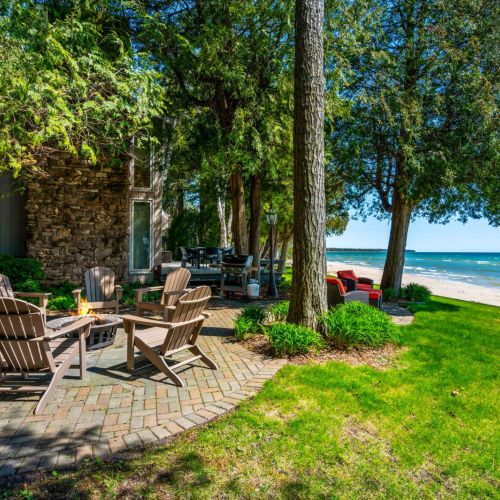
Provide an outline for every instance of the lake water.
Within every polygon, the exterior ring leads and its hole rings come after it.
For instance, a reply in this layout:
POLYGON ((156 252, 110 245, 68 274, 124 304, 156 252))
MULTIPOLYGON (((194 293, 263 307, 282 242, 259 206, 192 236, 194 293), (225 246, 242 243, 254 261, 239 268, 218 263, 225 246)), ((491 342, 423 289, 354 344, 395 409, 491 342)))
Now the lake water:
MULTIPOLYGON (((464 253, 418 252, 407 252, 405 260, 405 272, 423 275, 429 277, 466 282, 500 289, 500 253, 464 253)), ((386 255, 386 251, 352 251, 338 252, 327 252, 328 261, 338 261, 348 264, 369 266, 383 269, 386 255)))

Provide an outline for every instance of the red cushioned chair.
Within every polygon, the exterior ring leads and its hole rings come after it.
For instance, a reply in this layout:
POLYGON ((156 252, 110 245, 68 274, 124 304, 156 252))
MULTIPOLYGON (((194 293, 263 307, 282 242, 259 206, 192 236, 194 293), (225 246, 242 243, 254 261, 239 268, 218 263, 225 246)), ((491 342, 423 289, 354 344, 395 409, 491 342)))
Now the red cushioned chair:
POLYGON ((327 277, 327 297, 328 307, 332 307, 336 305, 356 301, 368 304, 370 303, 369 293, 365 291, 357 291, 347 292, 341 280, 333 277, 327 277))
POLYGON ((373 288, 374 281, 371 279, 363 277, 357 277, 353 270, 345 270, 343 271, 338 271, 337 275, 346 285, 346 289, 349 291, 365 291, 370 293, 370 304, 380 309, 381 306, 383 291, 373 288))

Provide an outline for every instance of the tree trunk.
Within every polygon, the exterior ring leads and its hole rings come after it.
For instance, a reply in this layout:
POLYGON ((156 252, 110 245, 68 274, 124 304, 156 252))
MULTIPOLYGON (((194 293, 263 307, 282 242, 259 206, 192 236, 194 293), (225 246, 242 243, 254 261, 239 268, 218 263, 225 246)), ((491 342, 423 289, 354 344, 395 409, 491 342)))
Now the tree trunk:
POLYGON ((228 246, 232 241, 229 240, 229 235, 231 234, 232 222, 232 213, 233 215, 232 208, 229 211, 228 217, 226 225, 226 233, 228 241, 228 246))
POLYGON ((405 252, 412 208, 398 190, 395 190, 394 194, 392 210, 390 236, 385 264, 381 284, 382 289, 392 288, 397 296, 399 296, 401 285, 405 259, 405 252))
POLYGON ((320 0, 296 0, 295 23, 295 77, 294 100, 294 233, 292 290, 289 317, 289 321, 313 328, 318 328, 318 316, 326 311, 326 219, 324 149, 324 97, 325 89, 322 30, 324 15, 324 2, 320 0))
POLYGON ((285 231, 282 242, 280 253, 280 259, 281 261, 278 268, 278 272, 283 273, 285 269, 288 250, 291 239, 291 233, 286 230, 285 231))
POLYGON ((236 170, 232 173, 231 178, 232 215, 233 213, 232 226, 233 241, 235 248, 236 254, 246 254, 248 250, 247 234, 245 208, 245 203, 244 186, 241 166, 237 166, 236 170))
POLYGON ((264 259, 268 256, 268 254, 270 246, 270 240, 268 235, 266 238, 266 240, 264 246, 261 252, 261 258, 264 259))
POLYGON ((176 206, 176 213, 177 215, 183 212, 184 210, 184 192, 183 190, 179 190, 177 195, 176 206))
POLYGON ((220 247, 227 248, 228 244, 227 231, 226 221, 225 208, 225 199, 221 196, 217 196, 217 208, 219 220, 220 228, 220 247))
POLYGON ((260 234, 261 230, 262 208, 261 200, 262 188, 262 179, 260 174, 256 174, 251 176, 250 185, 250 207, 249 252, 253 257, 253 267, 258 269, 252 273, 257 280, 259 276, 260 250, 260 234))

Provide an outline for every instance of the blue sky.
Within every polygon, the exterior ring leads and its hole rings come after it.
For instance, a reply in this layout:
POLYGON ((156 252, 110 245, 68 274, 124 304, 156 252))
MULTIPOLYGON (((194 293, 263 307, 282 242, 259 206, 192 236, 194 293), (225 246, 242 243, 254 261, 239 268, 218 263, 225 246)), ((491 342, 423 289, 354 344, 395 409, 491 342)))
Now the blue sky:
MULTIPOLYGON (((446 225, 436 224, 430 224, 422 219, 418 219, 410 225, 407 248, 418 251, 455 252, 500 252, 500 229, 489 226, 486 220, 472 220, 465 224, 453 220, 446 225)), ((345 232, 342 236, 327 237, 327 247, 350 248, 386 248, 389 236, 389 221, 379 221, 374 218, 368 218, 366 222, 351 219, 345 232)))

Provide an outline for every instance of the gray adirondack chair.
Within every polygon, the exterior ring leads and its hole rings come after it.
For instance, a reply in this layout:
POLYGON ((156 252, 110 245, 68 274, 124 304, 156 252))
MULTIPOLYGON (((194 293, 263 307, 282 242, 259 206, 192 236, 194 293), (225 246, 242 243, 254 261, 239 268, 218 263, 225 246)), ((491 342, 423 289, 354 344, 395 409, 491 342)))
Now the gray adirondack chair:
POLYGON ((145 312, 149 312, 163 316, 163 320, 168 320, 169 315, 174 308, 181 296, 188 292, 187 286, 191 277, 191 272, 184 268, 179 268, 173 272, 169 273, 166 278, 164 286, 156 286, 143 288, 136 290, 135 294, 136 310, 136 315, 143 316, 145 312), (143 300, 143 294, 149 292, 162 291, 160 302, 148 302, 143 300))
POLYGON ((173 370, 200 359, 212 369, 217 370, 218 368, 215 362, 208 357, 197 344, 198 337, 204 321, 208 316, 204 310, 211 296, 211 289, 206 286, 200 286, 188 292, 180 298, 169 322, 162 321, 130 315, 123 316, 125 330, 128 336, 127 351, 127 369, 132 372, 134 368, 134 349, 136 348, 146 356, 146 358, 178 386, 182 387, 184 385, 182 380, 173 370), (190 351, 194 356, 169 366, 164 359, 186 350, 190 351), (143 330, 136 331, 136 324, 151 327, 143 330))
POLYGON ((0 392, 13 394, 21 392, 44 392, 35 409, 35 414, 41 413, 67 370, 74 365, 75 358, 79 358, 80 379, 83 379, 86 369, 86 348, 85 337, 89 335, 93 318, 82 318, 59 330, 51 330, 45 326, 45 319, 40 308, 19 299, 0 297, 0 392), (52 373, 51 381, 46 383, 38 379, 30 380, 29 375, 52 373), (67 338, 65 334, 78 331, 78 338, 67 338), (22 379, 11 379, 11 375, 21 375, 22 379))
POLYGON ((15 297, 34 298, 38 299, 39 306, 45 316, 46 313, 46 308, 48 303, 48 299, 52 293, 23 292, 14 292, 9 279, 6 275, 0 274, 0 297, 14 298, 15 297))
MULTIPOLYGON (((119 312, 119 303, 123 294, 123 288, 119 285, 115 285, 115 274, 111 269, 104 267, 95 267, 86 271, 84 275, 86 297, 88 302, 87 307, 94 311, 113 309, 117 315, 119 312)), ((77 289, 72 292, 76 303, 78 312, 80 312, 82 304, 81 295, 83 289, 77 289)))

